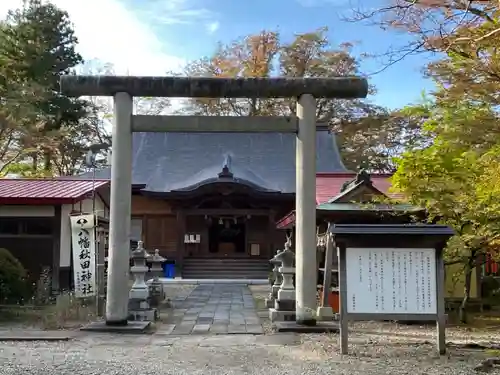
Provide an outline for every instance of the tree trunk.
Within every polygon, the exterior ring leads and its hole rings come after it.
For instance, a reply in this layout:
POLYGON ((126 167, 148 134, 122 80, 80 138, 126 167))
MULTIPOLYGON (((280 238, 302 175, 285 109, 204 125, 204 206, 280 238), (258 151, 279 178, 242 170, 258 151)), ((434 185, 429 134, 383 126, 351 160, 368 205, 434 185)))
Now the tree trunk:
POLYGON ((44 154, 44 171, 46 172, 51 170, 52 162, 52 152, 50 151, 46 151, 44 154))
POLYGON ((35 173, 37 171, 38 167, 38 156, 35 152, 32 156, 32 171, 35 173))
POLYGON ((469 299, 470 299, 470 293, 472 277, 472 272, 474 268, 475 264, 475 250, 469 258, 465 266, 465 276, 464 291, 464 295, 459 310, 459 319, 461 323, 467 323, 467 313, 466 311, 469 299))

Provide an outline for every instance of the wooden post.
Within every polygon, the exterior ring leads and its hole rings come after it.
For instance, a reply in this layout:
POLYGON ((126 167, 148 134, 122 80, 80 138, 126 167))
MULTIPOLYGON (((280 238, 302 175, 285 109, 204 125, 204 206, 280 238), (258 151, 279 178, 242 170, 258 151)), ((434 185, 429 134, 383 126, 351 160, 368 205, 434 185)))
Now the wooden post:
POLYGON ((328 306, 328 299, 330 292, 331 281, 332 271, 333 255, 334 247, 332 236, 328 231, 326 235, 325 263, 324 268, 324 280, 323 285, 322 306, 324 307, 328 306))
POLYGON ((339 283, 340 305, 340 350, 341 354, 348 354, 348 329, 347 306, 347 278, 346 255, 346 248, 344 244, 340 244, 338 248, 339 268, 339 283))
POLYGON ((105 231, 102 227, 96 226, 96 236, 98 240, 96 251, 97 251, 97 260, 96 264, 97 272, 97 297, 96 301, 97 305, 97 312, 98 316, 104 316, 105 312, 105 295, 106 291, 105 286, 105 231))
POLYGON ((442 247, 436 249, 436 293, 437 319, 436 323, 437 335, 437 345, 438 351, 440 355, 444 355, 446 352, 446 338, 445 334, 446 318, 445 310, 444 273, 444 265, 442 247))

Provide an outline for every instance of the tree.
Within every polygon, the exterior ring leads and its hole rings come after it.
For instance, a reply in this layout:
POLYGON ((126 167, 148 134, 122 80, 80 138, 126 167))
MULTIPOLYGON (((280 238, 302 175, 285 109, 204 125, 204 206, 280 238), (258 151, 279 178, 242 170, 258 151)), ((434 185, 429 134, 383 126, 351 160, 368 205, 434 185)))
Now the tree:
MULTIPOLYGON (((81 57, 75 50, 77 40, 67 13, 61 10, 54 5, 37 0, 24 1, 22 8, 10 12, 0 28, 0 72, 4 78, 0 91, 4 93, 18 92, 18 96, 25 96, 25 90, 36 86, 36 95, 29 96, 27 106, 31 107, 29 112, 34 116, 29 118, 30 124, 23 121, 23 137, 18 140, 17 148, 31 150, 29 154, 34 171, 38 170, 40 162, 47 173, 69 174, 73 171, 74 163, 68 163, 62 159, 74 158, 76 154, 83 152, 83 148, 97 135, 85 119, 92 113, 92 106, 85 100, 67 97, 59 93, 59 81, 61 74, 72 74, 74 67, 83 61, 81 57)), ((2 96, 6 108, 12 105, 12 97, 2 96)))
POLYGON ((352 17, 347 17, 348 21, 361 22, 378 26, 385 30, 394 31, 405 34, 410 37, 402 44, 395 46, 380 54, 385 58, 384 65, 379 71, 383 70, 395 63, 402 61, 407 56, 424 52, 441 53, 457 52, 466 45, 475 45, 487 40, 494 40, 500 30, 498 23, 499 2, 495 0, 489 1, 451 0, 384 0, 381 6, 374 8, 370 3, 370 10, 365 10, 361 8, 354 9, 352 17), (469 36, 458 35, 463 31, 473 32, 469 36))
MULTIPOLYGON (((0 74, 0 81, 4 84, 0 84, 0 174, 6 173, 9 168, 20 160, 28 153, 36 151, 35 149, 27 147, 25 143, 32 143, 28 141, 30 132, 36 129, 37 124, 35 115, 29 102, 29 98, 37 94, 30 87, 13 85, 5 85, 5 79, 7 76, 0 74)), ((4 66, 0 60, 0 69, 4 66)))
POLYGON ((495 115, 491 108, 487 105, 464 101, 451 104, 451 102, 428 102, 420 107, 406 108, 405 113, 424 115, 426 119, 424 129, 434 141, 429 147, 407 151, 399 158, 397 171, 393 178, 393 184, 395 188, 405 193, 413 204, 426 208, 431 221, 438 221, 454 228, 456 235, 449 242, 445 253, 448 263, 459 263, 463 265, 465 278, 465 292, 460 311, 460 319, 466 321, 465 309, 470 295, 471 272, 488 253, 498 257, 498 246, 500 238, 500 190, 498 182, 500 175, 500 140, 498 136, 494 142, 485 142, 483 138, 464 131, 464 129, 474 129, 473 133, 482 133, 481 125, 484 118, 489 118, 495 115))
MULTIPOLYGON (((264 30, 259 33, 239 39, 227 45, 219 44, 213 55, 190 63, 186 69, 186 74, 192 76, 229 77, 270 77, 276 75, 287 77, 332 77, 354 75, 362 75, 358 62, 351 54, 351 44, 347 43, 334 47, 330 44, 326 35, 327 29, 323 28, 315 31, 297 35, 291 42, 283 42, 277 32, 264 30)), ((318 99, 317 116, 319 122, 329 124, 339 135, 341 149, 348 168, 356 169, 361 166, 372 171, 393 171, 391 156, 400 152, 406 140, 403 129, 411 127, 406 120, 392 121, 387 110, 366 100, 336 100, 318 99)), ((245 116, 268 115, 291 115, 295 113, 296 99, 260 99, 204 98, 189 100, 185 112, 201 115, 234 115, 245 116)), ((372 86, 370 92, 376 91, 372 86)))

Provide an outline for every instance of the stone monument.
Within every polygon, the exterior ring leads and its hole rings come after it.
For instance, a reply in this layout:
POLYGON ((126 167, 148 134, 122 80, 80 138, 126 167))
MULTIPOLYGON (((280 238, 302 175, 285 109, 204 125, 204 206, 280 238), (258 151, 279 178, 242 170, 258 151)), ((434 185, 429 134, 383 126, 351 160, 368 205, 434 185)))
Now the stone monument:
POLYGON ((146 261, 150 256, 143 246, 143 241, 138 241, 137 248, 132 253, 131 257, 133 261, 133 265, 130 270, 130 271, 134 278, 134 282, 129 293, 129 315, 128 319, 132 321, 154 321, 158 319, 158 312, 156 308, 151 307, 150 302, 150 295, 148 286, 145 281, 145 277, 148 270, 146 263, 146 261))

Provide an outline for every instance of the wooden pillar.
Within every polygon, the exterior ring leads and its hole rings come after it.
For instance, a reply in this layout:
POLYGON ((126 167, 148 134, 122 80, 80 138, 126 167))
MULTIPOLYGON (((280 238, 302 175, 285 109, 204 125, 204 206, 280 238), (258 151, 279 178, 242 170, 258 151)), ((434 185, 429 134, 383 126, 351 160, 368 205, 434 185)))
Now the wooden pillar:
POLYGON ((96 264, 97 274, 97 295, 96 299, 97 307, 97 312, 98 316, 104 316, 105 312, 106 283, 105 276, 105 239, 107 230, 98 225, 95 229, 95 234, 98 240, 96 249, 97 253, 97 260, 96 264))
POLYGON ((444 283, 445 285, 444 269, 443 250, 444 246, 440 246, 442 247, 436 249, 436 284, 437 312, 436 330, 437 336, 436 338, 438 351, 440 355, 444 355, 446 352, 446 341, 445 330, 446 324, 445 301, 445 292, 444 283))
POLYGON ((274 250, 275 246, 274 242, 275 238, 276 226, 275 220, 276 214, 273 210, 269 210, 269 218, 268 237, 267 250, 266 259, 271 259, 274 255, 274 250))
POLYGON ((348 354, 348 328, 347 305, 347 275, 346 252, 346 247, 343 243, 341 244, 337 244, 337 253, 339 260, 339 278, 340 310, 340 335, 339 339, 340 343, 340 351, 342 355, 348 354))
POLYGON ((57 292, 61 289, 61 284, 65 283, 61 283, 60 264, 61 240, 61 213, 62 209, 61 205, 56 205, 58 206, 54 206, 53 228, 52 232, 53 240, 52 265, 52 283, 51 287, 53 292, 57 292))
POLYGON ((178 209, 176 213, 177 221, 177 227, 178 233, 177 240, 176 263, 176 268, 182 271, 182 266, 185 254, 184 236, 186 232, 186 217, 185 213, 183 209, 178 209))

